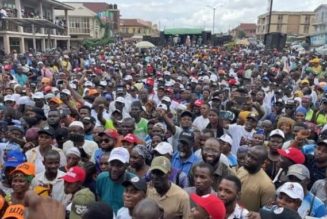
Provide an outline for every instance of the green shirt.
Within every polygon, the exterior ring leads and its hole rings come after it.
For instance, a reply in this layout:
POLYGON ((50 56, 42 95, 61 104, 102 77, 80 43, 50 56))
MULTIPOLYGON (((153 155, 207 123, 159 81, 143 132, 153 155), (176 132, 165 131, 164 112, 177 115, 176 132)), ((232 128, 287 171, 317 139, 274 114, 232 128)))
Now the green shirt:
POLYGON ((134 134, 141 140, 145 140, 144 139, 148 133, 148 120, 143 118, 140 119, 140 120, 135 126, 134 134))

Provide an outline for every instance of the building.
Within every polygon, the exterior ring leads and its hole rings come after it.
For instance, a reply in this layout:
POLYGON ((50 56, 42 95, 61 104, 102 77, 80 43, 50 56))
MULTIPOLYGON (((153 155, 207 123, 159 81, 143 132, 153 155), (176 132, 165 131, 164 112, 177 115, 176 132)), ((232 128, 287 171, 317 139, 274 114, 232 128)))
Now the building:
POLYGON ((310 37, 311 41, 311 45, 316 46, 327 44, 327 4, 323 4, 319 6, 314 10, 315 14, 315 17, 313 25, 315 29, 315 33, 310 37))
MULTIPOLYGON (((280 11, 273 11, 271 17, 270 32, 280 32, 292 36, 308 36, 315 32, 314 31, 313 23, 315 14, 312 12, 300 11, 302 12, 280 11)), ((269 14, 270 13, 266 13, 259 16, 258 17, 256 34, 258 39, 263 39, 264 35, 268 32, 269 14)))
MULTIPOLYGON (((84 39, 99 39, 103 37, 105 33, 105 29, 101 27, 101 24, 110 24, 111 34, 118 31, 119 15, 119 11, 116 5, 110 5, 106 3, 96 2, 97 3, 85 2, 67 2, 65 3, 74 9, 68 12, 68 24, 69 32, 71 39, 71 47, 78 47, 84 39)), ((55 13, 56 17, 60 20, 65 16, 62 11, 56 9, 55 13)))
POLYGON ((152 22, 139 19, 121 19, 120 22, 120 31, 119 31, 121 36, 126 38, 134 36, 158 36, 159 34, 159 32, 157 26, 152 24, 152 22))
POLYGON ((240 38, 240 35, 243 35, 244 32, 244 37, 255 37, 256 33, 256 24, 254 23, 241 23, 240 25, 235 28, 231 31, 231 36, 232 34, 233 38, 240 38))
POLYGON ((54 11, 59 9, 67 18, 68 11, 73 9, 71 7, 56 0, 6 0, 4 1, 0 1, 0 8, 6 9, 7 16, 2 17, 0 20, 0 49, 4 51, 7 54, 15 50, 19 53, 27 51, 30 49, 34 49, 34 51, 46 51, 46 49, 51 48, 60 47, 64 49, 70 47, 70 37, 67 28, 63 25, 56 23, 54 11))

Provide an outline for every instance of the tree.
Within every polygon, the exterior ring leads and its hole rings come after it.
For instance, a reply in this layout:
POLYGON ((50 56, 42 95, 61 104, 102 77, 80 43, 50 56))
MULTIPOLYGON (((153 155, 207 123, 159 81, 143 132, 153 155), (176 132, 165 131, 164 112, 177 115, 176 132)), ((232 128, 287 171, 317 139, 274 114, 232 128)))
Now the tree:
POLYGON ((238 33, 238 38, 241 39, 246 37, 246 33, 242 30, 239 30, 238 33))

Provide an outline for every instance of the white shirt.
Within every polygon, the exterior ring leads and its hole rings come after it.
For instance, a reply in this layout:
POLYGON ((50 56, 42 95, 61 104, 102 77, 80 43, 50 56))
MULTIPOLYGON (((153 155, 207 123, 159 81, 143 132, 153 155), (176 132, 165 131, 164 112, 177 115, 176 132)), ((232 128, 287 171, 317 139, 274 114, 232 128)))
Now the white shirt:
POLYGON ((210 122, 208 118, 204 118, 202 115, 197 117, 196 118, 193 122, 193 126, 200 131, 202 131, 206 128, 209 123, 210 122))
MULTIPOLYGON (((91 158, 93 154, 94 154, 96 149, 98 149, 98 146, 96 142, 88 140, 84 140, 84 143, 82 147, 87 155, 91 158)), ((70 148, 74 147, 74 144, 70 139, 63 144, 63 151, 66 155, 66 153, 70 148)))
POLYGON ((233 219, 238 218, 236 219, 241 218, 239 219, 244 218, 248 218, 247 216, 249 212, 247 209, 243 208, 236 203, 236 205, 234 209, 233 213, 230 214, 227 219, 233 219))
POLYGON ((233 143, 231 151, 235 156, 237 153, 238 148, 239 148, 242 137, 246 139, 252 139, 252 137, 255 132, 253 129, 251 132, 246 131, 244 127, 244 126, 239 125, 235 124, 230 124, 227 130, 227 134, 231 135, 232 139, 233 139, 233 143))
POLYGON ((125 207, 123 207, 119 209, 115 218, 118 219, 132 219, 131 215, 129 213, 129 209, 125 207))

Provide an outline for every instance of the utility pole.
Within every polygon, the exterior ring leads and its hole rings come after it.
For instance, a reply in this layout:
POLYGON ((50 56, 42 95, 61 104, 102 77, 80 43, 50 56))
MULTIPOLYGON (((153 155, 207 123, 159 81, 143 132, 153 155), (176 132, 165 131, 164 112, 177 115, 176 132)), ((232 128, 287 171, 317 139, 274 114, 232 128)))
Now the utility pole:
POLYGON ((269 11, 268 24, 267 33, 270 33, 271 19, 272 14, 273 0, 269 0, 270 2, 269 11))
POLYGON ((215 30, 215 13, 216 9, 217 8, 213 7, 213 25, 212 29, 213 33, 211 34, 214 34, 215 30))

